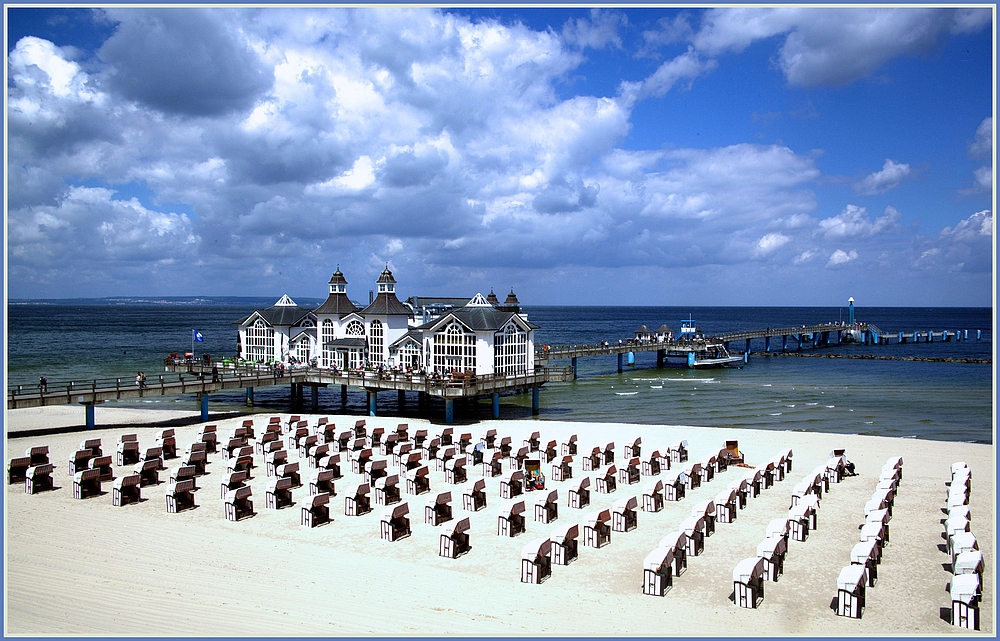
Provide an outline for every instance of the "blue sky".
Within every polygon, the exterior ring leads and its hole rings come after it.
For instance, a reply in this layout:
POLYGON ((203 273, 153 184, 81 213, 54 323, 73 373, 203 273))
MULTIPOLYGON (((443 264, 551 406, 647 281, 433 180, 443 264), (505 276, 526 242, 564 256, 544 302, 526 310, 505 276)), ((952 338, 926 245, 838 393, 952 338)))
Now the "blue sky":
POLYGON ((197 8, 7 9, 7 293, 10 298, 148 295, 324 296, 329 275, 340 265, 354 299, 363 300, 386 263, 393 269, 401 295, 461 295, 513 289, 524 304, 839 305, 851 295, 864 305, 992 305, 993 253, 993 8, 778 8, 670 9, 197 8))

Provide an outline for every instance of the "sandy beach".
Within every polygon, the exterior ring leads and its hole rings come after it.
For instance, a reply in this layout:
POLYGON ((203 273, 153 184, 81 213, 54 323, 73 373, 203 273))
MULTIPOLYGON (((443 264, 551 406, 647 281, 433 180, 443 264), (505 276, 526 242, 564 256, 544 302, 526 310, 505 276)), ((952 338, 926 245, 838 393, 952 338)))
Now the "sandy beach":
MULTIPOLYGON (((226 470, 221 453, 209 455, 208 475, 198 478, 197 508, 172 515, 165 512, 166 481, 181 459, 168 460, 159 485, 142 488, 142 503, 114 508, 109 481, 100 497, 74 500, 67 461, 84 438, 101 438, 105 454, 114 454, 120 434, 136 433, 142 448, 152 447, 158 419, 143 410, 101 409, 98 421, 114 428, 14 438, 18 431, 43 429, 71 419, 62 408, 6 412, 6 460, 33 446, 48 445, 57 490, 28 496, 23 483, 7 484, 5 500, 5 633, 16 635, 275 636, 358 635, 568 636, 941 635, 964 632, 948 623, 950 558, 941 548, 947 482, 951 463, 964 460, 972 470, 971 522, 985 559, 981 633, 994 635, 995 572, 994 453, 990 445, 814 433, 543 421, 492 421, 454 426, 455 436, 469 431, 476 442, 489 428, 519 444, 537 430, 543 444, 578 434, 580 454, 612 441, 620 464, 624 446, 641 436, 643 455, 685 438, 692 463, 736 438, 748 464, 762 464, 783 449, 793 449, 793 468, 786 478, 747 503, 734 523, 721 523, 664 598, 642 594, 642 560, 689 515, 694 503, 713 498, 747 470, 734 466, 658 513, 639 512, 636 530, 612 533, 611 544, 599 549, 582 547, 575 563, 553 567, 551 577, 539 586, 520 583, 520 552, 528 542, 630 495, 640 497, 649 477, 608 494, 591 493, 591 507, 576 511, 567 507, 567 482, 548 481, 547 488, 559 490, 559 519, 547 525, 532 520, 536 492, 526 494, 526 532, 514 538, 498 537, 499 478, 486 478, 488 507, 476 513, 462 510, 460 486, 445 484, 444 473, 430 469, 431 492, 452 490, 454 516, 471 518, 471 551, 456 559, 438 557, 439 529, 422 522, 428 495, 401 497, 409 504, 412 536, 390 543, 379 539, 380 505, 364 516, 344 516, 344 489, 363 480, 345 459, 330 506, 332 523, 312 529, 299 525, 311 469, 301 460, 303 487, 293 491, 293 507, 266 510, 264 456, 256 455, 251 485, 256 516, 236 522, 226 521, 219 487, 226 470), (783 577, 766 585, 763 603, 755 610, 738 608, 731 600, 733 567, 754 554, 769 520, 786 515, 793 486, 836 448, 845 448, 859 475, 831 485, 820 504, 817 529, 804 542, 790 541, 783 577), (877 585, 868 589, 863 619, 837 617, 832 609, 838 573, 847 564, 882 465, 889 456, 903 456, 904 466, 877 585)), ((175 427, 179 453, 197 438, 200 424, 175 427)), ((366 425, 392 431, 400 421, 391 417, 369 417, 366 425)), ((443 426, 410 419, 409 427, 437 435, 443 426)), ((217 420, 220 441, 244 419, 217 420)), ((330 421, 347 430, 361 417, 329 415, 330 421)), ((583 471, 579 454, 572 464, 574 479, 595 474, 583 471)), ((255 415, 256 434, 262 433, 267 416, 255 415)), ((469 480, 482 478, 481 466, 471 466, 469 480)), ((115 476, 131 472, 131 466, 115 467, 115 476)), ((289 461, 300 461, 297 452, 289 449, 289 461)))

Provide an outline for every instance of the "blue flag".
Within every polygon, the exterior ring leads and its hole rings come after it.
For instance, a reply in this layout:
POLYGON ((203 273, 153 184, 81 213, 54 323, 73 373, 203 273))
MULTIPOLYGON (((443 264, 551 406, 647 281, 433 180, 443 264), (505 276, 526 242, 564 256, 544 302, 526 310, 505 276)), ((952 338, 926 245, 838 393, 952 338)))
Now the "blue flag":
POLYGON ((203 342, 203 337, 202 333, 196 330, 192 330, 193 334, 193 341, 196 342, 203 342))

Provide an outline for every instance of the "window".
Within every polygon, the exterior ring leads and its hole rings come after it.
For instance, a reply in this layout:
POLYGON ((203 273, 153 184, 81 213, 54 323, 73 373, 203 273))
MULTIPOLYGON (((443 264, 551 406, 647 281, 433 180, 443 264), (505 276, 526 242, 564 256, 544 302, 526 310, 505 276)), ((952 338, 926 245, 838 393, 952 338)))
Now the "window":
POLYGON ((504 327, 503 331, 494 334, 494 371, 498 375, 525 374, 527 369, 527 334, 511 321, 504 327))
POLYGON ((330 367, 334 365, 334 351, 327 345, 335 339, 334 329, 334 325, 331 319, 327 318, 322 321, 320 341, 321 341, 321 367, 330 367))
POLYGON ((384 332, 382 323, 377 319, 372 321, 370 326, 369 353, 372 365, 380 365, 384 364, 384 332))
POLYGON ((411 340, 406 340, 397 352, 397 358, 398 364, 404 368, 408 366, 418 370, 421 363, 421 352, 420 345, 411 340))
POLYGON ((273 359, 274 351, 274 331, 263 320, 259 319, 251 326, 246 328, 246 342, 245 346, 247 359, 252 361, 263 362, 273 359))
POLYGON ((303 337, 297 342, 295 354, 295 359, 301 363, 308 363, 310 359, 310 341, 308 337, 303 337))
POLYGON ((356 320, 352 320, 347 326, 346 331, 346 335, 350 337, 365 337, 365 330, 363 325, 360 321, 356 320))
POLYGON ((433 345, 433 365, 435 369, 447 369, 463 371, 476 369, 476 337, 474 333, 466 333, 463 327, 458 322, 451 322, 445 329, 434 334, 433 345))

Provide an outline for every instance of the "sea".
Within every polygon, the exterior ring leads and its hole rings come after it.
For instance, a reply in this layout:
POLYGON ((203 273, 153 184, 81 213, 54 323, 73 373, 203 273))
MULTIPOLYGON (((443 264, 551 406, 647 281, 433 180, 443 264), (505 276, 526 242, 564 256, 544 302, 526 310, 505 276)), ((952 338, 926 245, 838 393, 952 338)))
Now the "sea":
MULTIPOLYGON (((580 358, 576 381, 545 384, 540 393, 539 420, 610 422, 827 432, 984 443, 994 443, 994 376, 991 308, 941 308, 857 307, 856 319, 878 325, 885 333, 968 330, 969 340, 880 345, 845 345, 801 350, 808 356, 764 355, 764 340, 755 340, 745 367, 698 370, 676 367, 657 369, 655 353, 635 353, 634 363, 618 375, 616 355, 580 358)), ((119 377, 127 384, 142 370, 150 381, 163 372, 163 359, 171 353, 211 354, 216 360, 237 353, 237 323, 255 310, 274 304, 273 299, 207 297, 147 299, 138 298, 8 301, 5 373, 7 387, 37 387, 39 376, 46 376, 51 387, 64 382, 119 377), (204 341, 193 342, 194 330, 204 341)), ((706 335, 769 327, 790 327, 848 320, 846 307, 664 307, 524 306, 529 320, 538 325, 536 344, 579 345, 630 338, 642 324, 654 330, 665 324, 677 333, 681 320, 694 320, 706 335)), ((241 392, 220 392, 210 396, 210 411, 288 412, 309 410, 295 403, 287 386, 256 389, 252 409, 241 392)), ((414 394, 398 407, 396 394, 379 395, 378 412, 388 416, 423 416, 443 421, 443 406, 433 401, 421 408, 414 394)), ((319 413, 367 415, 367 398, 363 390, 349 389, 347 406, 343 408, 338 387, 320 391, 319 413)), ((199 410, 196 396, 138 398, 107 406, 199 410)), ((501 419, 531 419, 531 396, 511 394, 501 397, 501 419)), ((455 422, 475 422, 491 418, 491 402, 484 399, 456 404, 455 422)), ((302 307, 317 307, 323 300, 298 299, 302 307)), ((771 352, 781 352, 781 339, 771 339, 771 352)), ((732 345, 734 351, 743 351, 743 342, 732 345)), ((797 344, 790 339, 788 349, 797 351, 797 344)), ((569 361, 553 361, 552 365, 569 365, 569 361)))

